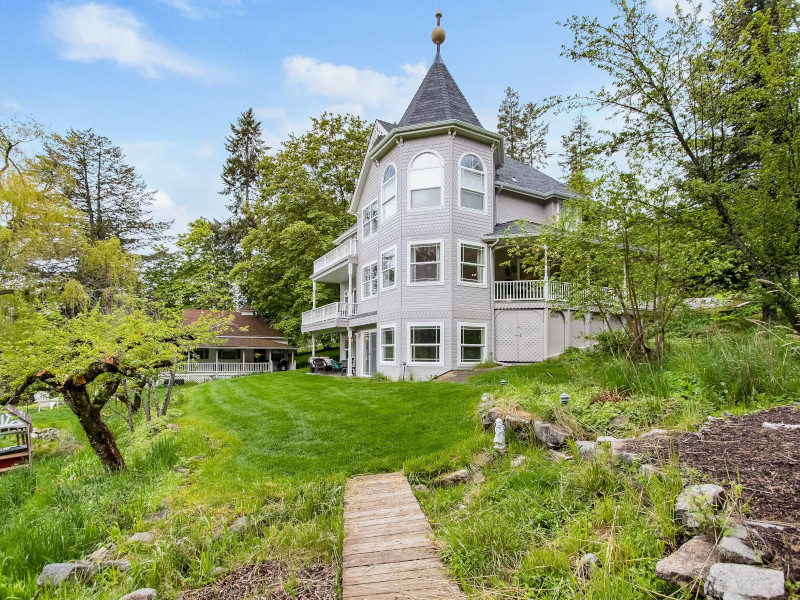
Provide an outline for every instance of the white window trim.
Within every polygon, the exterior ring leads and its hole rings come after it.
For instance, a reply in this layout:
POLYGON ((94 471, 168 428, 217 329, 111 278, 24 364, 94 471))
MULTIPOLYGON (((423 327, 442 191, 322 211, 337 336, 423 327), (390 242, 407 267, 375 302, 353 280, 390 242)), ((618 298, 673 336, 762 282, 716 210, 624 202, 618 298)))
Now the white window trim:
MULTIPOLYGON (((359 375, 363 377, 367 377, 372 375, 373 373, 367 374, 364 365, 364 360, 366 356, 366 352, 367 340, 370 334, 374 332, 377 334, 378 329, 368 329, 362 331, 360 345, 361 352, 357 360, 357 371, 359 371, 359 375)), ((380 347, 379 342, 377 347, 380 347)), ((376 360, 376 365, 378 364, 376 360)))
POLYGON ((388 324, 380 325, 378 329, 378 336, 379 364, 382 365, 397 365, 398 347, 397 324, 395 323, 388 324), (385 329, 392 329, 394 332, 394 360, 390 361, 383 361, 383 350, 384 346, 382 342, 382 331, 385 329))
POLYGON ((392 219, 398 215, 400 211, 399 198, 399 172, 397 166, 393 163, 389 163, 383 171, 381 175, 380 186, 380 208, 379 213, 384 222, 392 219), (395 182, 395 204, 396 202, 395 214, 387 219, 384 214, 384 185, 383 176, 385 173, 389 166, 395 167, 395 174, 394 178, 395 182))
POLYGON ((459 239, 457 242, 457 252, 458 252, 456 264, 457 273, 456 274, 457 285, 470 287, 483 288, 488 288, 488 269, 489 255, 488 246, 481 242, 474 242, 472 241, 459 239), (478 247, 482 247, 485 264, 483 265, 484 269, 484 279, 483 283, 479 283, 468 281, 463 281, 461 278, 462 252, 462 246, 464 245, 478 247))
POLYGON ((386 291, 394 289, 397 287, 400 276, 399 259, 399 255, 397 245, 385 248, 381 251, 378 263, 378 267, 379 287, 381 291, 386 291), (387 252, 394 250, 395 256, 395 268, 394 266, 395 273, 394 284, 391 286, 383 287, 383 269, 382 271, 383 255, 387 252))
MULTIPOLYGON (((487 359, 488 341, 488 327, 486 323, 457 322, 457 364, 462 366, 479 364, 487 359), (481 360, 476 362, 469 361, 467 362, 462 361, 462 352, 461 352, 463 344, 462 339, 462 327, 483 328, 483 343, 481 356, 481 360)), ((476 347, 471 345, 470 345, 470 347, 476 347)))
POLYGON ((361 209, 361 215, 362 219, 361 228, 361 232, 366 239, 376 234, 380 229, 380 217, 382 210, 382 206, 379 199, 375 199, 369 203, 361 209), (370 227, 370 233, 364 233, 364 225, 367 223, 364 219, 364 210, 372 206, 373 204, 377 204, 377 209, 375 219, 374 219, 377 223, 377 228, 375 232, 372 232, 370 227))
MULTIPOLYGON (((440 210, 445 208, 444 189, 444 161, 440 153, 432 149, 425 149, 414 155, 408 163, 408 167, 406 175, 407 199, 407 210, 415 212, 419 211, 440 210), (411 193, 412 191, 410 183, 411 166, 416 159, 421 155, 428 153, 434 154, 438 158, 441 172, 440 199, 440 204, 435 206, 412 208, 411 201, 411 193)), ((427 188, 419 188, 422 189, 429 189, 427 188)))
POLYGON ((379 268, 378 261, 373 261, 366 264, 361 267, 361 280, 360 284, 362 301, 370 299, 377 297, 380 285, 379 281, 380 273, 379 268), (375 293, 369 296, 364 296, 364 286, 365 282, 364 273, 365 270, 372 266, 372 265, 376 265, 376 289, 375 293))
POLYGON ((440 322, 408 322, 407 327, 406 349, 407 351, 407 364, 410 366, 442 366, 444 363, 444 352, 446 347, 445 342, 445 332, 444 323, 440 322), (411 327, 439 327, 440 331, 440 340, 439 344, 440 348, 438 362, 414 362, 412 359, 411 327))
POLYGON ((458 192, 457 205, 459 209, 478 214, 487 214, 489 202, 487 188, 487 172, 486 161, 475 152, 464 152, 459 158, 457 163, 458 175, 458 192), (483 210, 478 210, 471 208, 462 206, 461 201, 462 179, 462 169, 461 162, 465 156, 470 155, 476 156, 480 160, 484 167, 483 175, 484 187, 483 193, 484 199, 484 206, 483 210))
POLYGON ((418 240, 408 241, 407 250, 407 285, 415 287, 419 287, 439 285, 444 285, 445 273, 445 247, 443 238, 433 240, 418 240), (412 270, 412 266, 411 247, 415 245, 436 244, 440 244, 440 256, 439 265, 440 263, 439 274, 440 280, 435 282, 412 282, 411 278, 412 270))

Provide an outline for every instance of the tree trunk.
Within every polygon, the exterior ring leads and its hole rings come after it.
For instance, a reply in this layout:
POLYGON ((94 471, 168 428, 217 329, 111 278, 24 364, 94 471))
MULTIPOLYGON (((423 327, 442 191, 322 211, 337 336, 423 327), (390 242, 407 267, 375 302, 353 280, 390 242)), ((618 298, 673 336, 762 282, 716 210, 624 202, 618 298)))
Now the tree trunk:
POLYGON ((160 412, 160 416, 166 416, 167 412, 171 398, 172 389, 174 384, 175 377, 175 373, 173 370, 169 370, 170 375, 166 389, 164 401, 160 412))
POLYGON ((112 472, 118 472, 124 470, 126 466, 122 455, 117 445, 113 434, 102 419, 101 410, 93 405, 85 386, 66 388, 63 391, 65 402, 78 418, 91 446, 105 469, 112 472))
POLYGON ((134 413, 133 409, 133 405, 128 385, 127 380, 123 380, 123 386, 125 394, 126 399, 125 403, 126 407, 126 415, 125 417, 128 428, 131 433, 135 432, 134 431, 133 415, 134 413))
POLYGON ((146 400, 144 404, 144 410, 146 421, 148 424, 151 420, 151 412, 152 390, 152 385, 148 380, 147 385, 147 393, 146 400))

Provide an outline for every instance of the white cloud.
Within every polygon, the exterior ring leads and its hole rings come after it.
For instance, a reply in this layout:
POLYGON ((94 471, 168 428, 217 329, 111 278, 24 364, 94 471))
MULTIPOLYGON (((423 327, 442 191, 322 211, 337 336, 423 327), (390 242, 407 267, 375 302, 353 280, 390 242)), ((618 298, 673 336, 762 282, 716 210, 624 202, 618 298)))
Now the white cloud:
POLYGON ((199 19, 218 16, 216 8, 220 6, 229 7, 241 7, 241 0, 157 0, 163 4, 179 11, 183 17, 190 19, 199 19))
POLYGON ((712 5, 711 0, 705 0, 703 3, 696 0, 650 0, 650 5, 653 10, 660 15, 666 17, 675 15, 675 8, 676 4, 680 6, 681 10, 685 12, 691 11, 695 5, 700 5, 700 15, 704 18, 709 18, 712 5))
POLYGON ((277 107, 257 107, 253 109, 257 118, 264 120, 278 120, 285 119, 287 115, 287 111, 285 108, 277 107))
POLYGON ((153 218, 157 221, 174 221, 170 231, 173 235, 180 233, 186 230, 190 219, 186 208, 178 204, 165 192, 159 190, 154 192, 153 199, 154 201, 151 208, 153 218))
POLYGON ((203 159, 212 157, 215 153, 214 146, 208 142, 203 141, 196 148, 194 152, 195 157, 203 159))
POLYGON ((162 76, 167 71, 194 78, 207 78, 208 70, 196 60, 182 53, 172 49, 149 37, 142 24, 132 12, 121 8, 90 2, 76 5, 57 4, 50 6, 45 22, 45 29, 60 45, 60 54, 62 59, 79 62, 112 61, 123 67, 133 68, 146 77, 155 78, 162 76))
POLYGON ((370 69, 361 69, 348 65, 336 65, 310 57, 298 56, 284 58, 283 67, 287 83, 301 89, 307 94, 320 96, 333 100, 335 106, 345 106, 363 116, 365 112, 380 108, 385 118, 399 118, 399 114, 413 95, 428 69, 424 62, 401 65, 402 75, 390 75, 370 69))

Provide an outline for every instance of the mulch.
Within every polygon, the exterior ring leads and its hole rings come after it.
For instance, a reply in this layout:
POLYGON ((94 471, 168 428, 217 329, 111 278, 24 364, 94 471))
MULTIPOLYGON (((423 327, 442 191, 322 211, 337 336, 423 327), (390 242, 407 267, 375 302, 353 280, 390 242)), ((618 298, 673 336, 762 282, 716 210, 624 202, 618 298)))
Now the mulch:
POLYGON ((656 462, 669 460, 673 455, 677 455, 681 469, 687 476, 693 469, 706 476, 707 480, 729 488, 729 483, 739 483, 742 487, 742 496, 749 506, 746 519, 778 525, 784 529, 761 527, 754 528, 762 538, 765 562, 775 568, 782 568, 791 580, 800 580, 800 429, 770 429, 763 426, 764 422, 800 425, 800 410, 792 406, 783 406, 744 416, 712 421, 701 433, 686 433, 635 440, 624 444, 626 451, 649 455, 656 462))
POLYGON ((335 581, 335 570, 332 565, 320 564, 300 570, 292 570, 284 564, 275 562, 240 567, 226 576, 204 587, 182 593, 178 598, 184 600, 337 600, 335 581))

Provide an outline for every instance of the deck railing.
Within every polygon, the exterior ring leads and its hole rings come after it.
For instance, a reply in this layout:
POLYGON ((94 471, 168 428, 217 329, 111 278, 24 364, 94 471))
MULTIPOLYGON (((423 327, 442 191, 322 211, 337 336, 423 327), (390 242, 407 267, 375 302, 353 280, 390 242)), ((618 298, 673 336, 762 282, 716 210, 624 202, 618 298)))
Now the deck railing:
POLYGON ((186 373, 249 373, 272 372, 275 366, 275 362, 269 362, 258 363, 250 362, 192 362, 179 364, 174 367, 177 374, 186 373))
POLYGON ((316 274, 323 271, 332 265, 352 256, 357 256, 357 239, 350 239, 314 261, 313 273, 316 274))
POLYGON ((614 303, 613 291, 608 288, 592 287, 559 281, 530 280, 528 281, 511 281, 495 282, 495 301, 504 302, 529 302, 533 301, 554 302, 567 302, 571 300, 583 299, 590 289, 593 294, 599 292, 601 300, 608 304, 614 303))
POLYGON ((335 302, 303 313, 301 322, 302 326, 310 325, 330 320, 349 318, 356 314, 357 304, 353 303, 339 302, 335 302))

